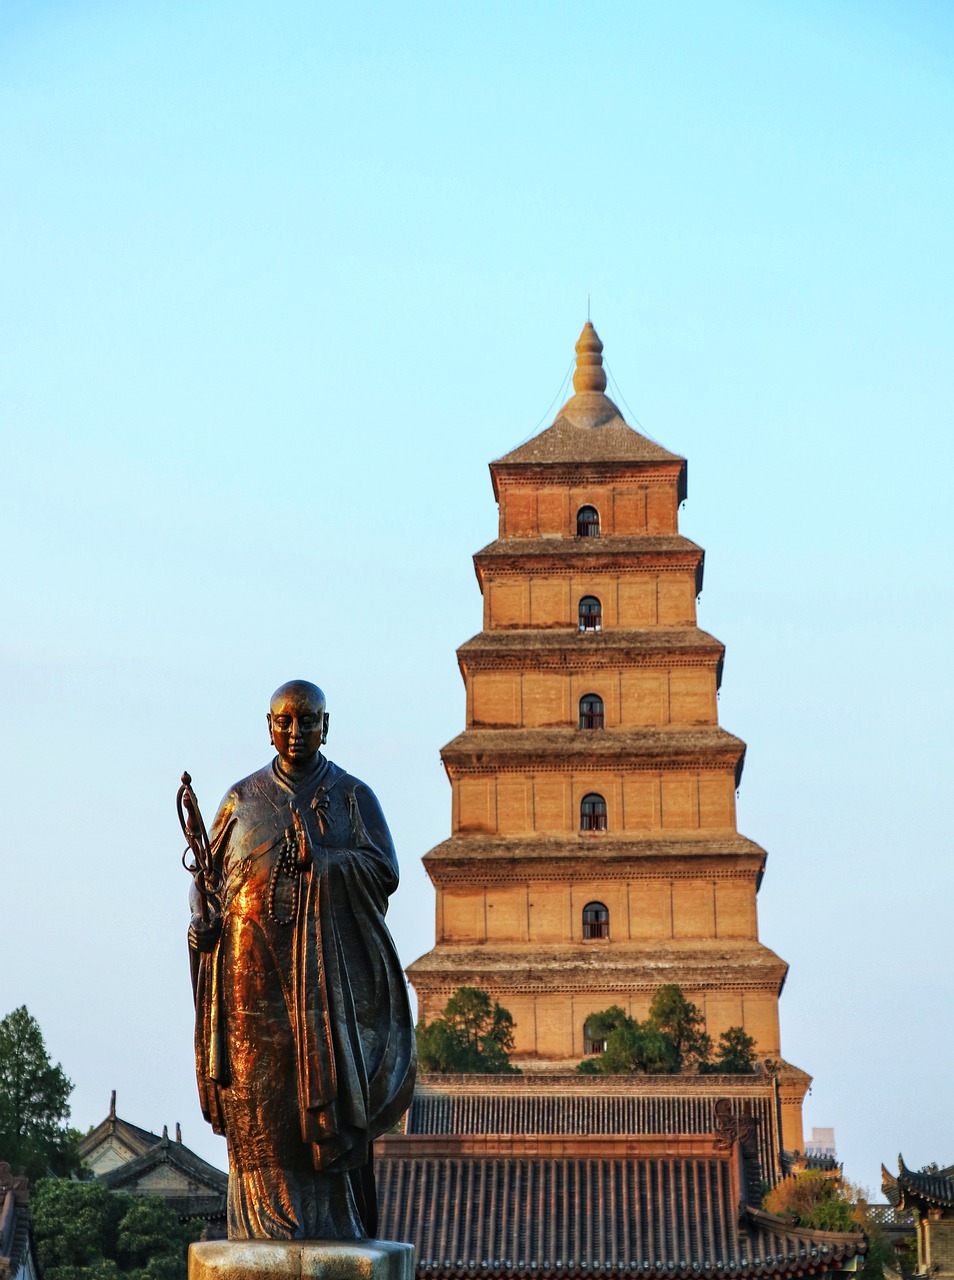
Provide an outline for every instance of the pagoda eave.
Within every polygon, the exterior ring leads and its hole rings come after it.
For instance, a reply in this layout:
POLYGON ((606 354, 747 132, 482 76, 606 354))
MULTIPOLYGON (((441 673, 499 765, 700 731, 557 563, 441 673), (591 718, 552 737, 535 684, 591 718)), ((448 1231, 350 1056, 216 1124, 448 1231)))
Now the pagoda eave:
POLYGON ((419 990, 451 990, 462 985, 476 985, 492 994, 545 992, 578 993, 651 993, 665 983, 678 983, 685 991, 766 991, 778 996, 788 971, 788 964, 760 943, 749 940, 696 943, 667 939, 643 943, 598 941, 568 945, 523 944, 518 947, 496 942, 484 947, 442 943, 406 968, 407 975, 419 990))
POLYGON ((585 730, 570 728, 469 728, 442 748, 441 757, 449 774, 456 770, 530 770, 549 767, 575 767, 590 771, 608 768, 625 771, 652 769, 664 762, 667 767, 726 768, 740 776, 746 748, 741 740, 715 725, 696 728, 660 729, 656 728, 585 730))
POLYGON ((561 415, 547 430, 489 465, 495 496, 499 502, 500 489, 509 484, 531 483, 581 486, 589 482, 624 481, 647 483, 658 481, 677 484, 681 501, 687 494, 687 463, 684 458, 665 449, 634 431, 619 419, 619 426, 607 425, 595 429, 577 428, 561 415))
POLYGON ((556 536, 529 539, 510 537, 498 538, 475 553, 473 559, 481 564, 511 559, 522 567, 533 561, 552 561, 561 567, 578 563, 592 568, 591 562, 606 561, 615 565, 616 559, 624 557, 631 563, 654 563, 658 560, 680 555, 689 562, 705 555, 702 547, 681 535, 644 535, 638 536, 606 536, 582 538, 567 538, 556 536))
POLYGON ((464 836, 451 838, 432 848, 422 860, 434 884, 461 879, 479 881, 492 878, 510 878, 511 874, 525 875, 536 879, 591 878, 597 865, 600 875, 615 880, 667 877, 693 879, 710 874, 713 878, 753 874, 760 880, 768 854, 757 844, 728 830, 723 838, 690 836, 684 839, 641 836, 625 839, 609 838, 603 833, 582 833, 565 838, 497 837, 464 836))
POLYGON ((560 540, 567 545, 548 545, 551 539, 540 539, 538 544, 522 545, 513 540, 493 544, 473 557, 476 576, 483 591, 488 576, 500 577, 542 574, 549 576, 567 577, 580 573, 611 573, 624 577, 635 574, 693 573, 697 596, 702 591, 704 576, 704 552, 686 539, 645 539, 619 540, 634 543, 631 549, 611 545, 611 539, 584 539, 578 544, 570 540, 560 540))
POLYGON ((623 660, 664 659, 668 665, 683 659, 697 659, 713 662, 723 659, 726 646, 701 628, 689 627, 674 629, 634 630, 619 628, 586 633, 565 624, 557 627, 528 629, 510 628, 479 633, 457 648, 458 659, 474 664, 481 660, 516 658, 522 662, 539 660, 543 655, 552 653, 566 665, 581 653, 591 658, 602 654, 614 665, 623 660))

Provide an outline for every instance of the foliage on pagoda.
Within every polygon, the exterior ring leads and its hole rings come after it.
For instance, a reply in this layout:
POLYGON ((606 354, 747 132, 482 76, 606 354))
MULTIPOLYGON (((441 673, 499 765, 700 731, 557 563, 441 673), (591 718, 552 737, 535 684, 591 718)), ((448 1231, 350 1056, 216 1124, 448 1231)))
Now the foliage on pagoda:
POLYGON ((520 1069, 510 1064, 510 1055, 513 1049, 513 1017, 484 991, 474 987, 462 986, 457 989, 448 1001, 441 1015, 427 1024, 420 1022, 416 1028, 419 1064, 423 1071, 441 1074, 518 1074, 520 1069))
POLYGON ((577 1068, 583 1074, 675 1074, 683 1072, 734 1074, 752 1074, 755 1069, 755 1040, 740 1027, 732 1027, 722 1034, 713 1058, 712 1040, 704 1030, 704 1019, 698 1007, 687 999, 678 984, 663 984, 654 994, 647 1019, 641 1023, 618 1006, 594 1013, 586 1020, 587 1036, 591 1043, 603 1044, 602 1052, 586 1057, 577 1068))

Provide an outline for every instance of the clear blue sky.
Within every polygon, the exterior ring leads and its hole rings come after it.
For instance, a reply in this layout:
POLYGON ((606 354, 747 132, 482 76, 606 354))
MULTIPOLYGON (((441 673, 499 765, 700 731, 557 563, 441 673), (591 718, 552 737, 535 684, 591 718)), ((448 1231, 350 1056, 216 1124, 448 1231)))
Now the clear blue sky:
POLYGON ((278 682, 301 674, 325 685, 332 709, 331 755, 373 784, 391 820, 405 871, 392 926, 406 962, 432 944, 432 898, 418 859, 449 831, 449 793, 437 750, 463 727, 464 700, 453 650, 480 627, 480 598, 468 557, 494 536, 496 512, 485 464, 543 425, 585 316, 588 293, 610 370, 643 429, 690 460, 684 531, 708 549, 700 623, 728 644, 721 721, 749 743, 739 826, 771 852, 760 900, 762 938, 792 964, 782 1004, 784 1054, 816 1076, 805 1122, 835 1127, 849 1176, 874 1187, 880 1160, 954 1161, 952 1112, 951 599, 954 9, 932 1, 568 3, 46 3, 6 0, 0 11, 0 411, 4 425, 2 698, 5 849, 0 1014, 26 1001, 73 1080, 75 1123, 98 1122, 115 1087, 122 1115, 149 1128, 182 1120, 187 1143, 220 1162, 225 1153, 200 1120, 192 1073, 184 875, 172 798, 185 766, 209 812, 229 783, 266 760, 265 701, 278 682))

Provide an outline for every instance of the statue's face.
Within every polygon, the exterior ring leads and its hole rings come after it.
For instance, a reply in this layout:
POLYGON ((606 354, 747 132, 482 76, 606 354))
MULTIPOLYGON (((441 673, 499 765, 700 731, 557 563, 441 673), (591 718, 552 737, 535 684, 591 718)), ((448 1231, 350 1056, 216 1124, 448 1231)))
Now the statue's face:
POLYGON ((273 698, 268 720, 271 741, 283 762, 293 767, 305 765, 316 756, 326 735, 328 718, 324 702, 307 689, 293 687, 280 690, 273 698))

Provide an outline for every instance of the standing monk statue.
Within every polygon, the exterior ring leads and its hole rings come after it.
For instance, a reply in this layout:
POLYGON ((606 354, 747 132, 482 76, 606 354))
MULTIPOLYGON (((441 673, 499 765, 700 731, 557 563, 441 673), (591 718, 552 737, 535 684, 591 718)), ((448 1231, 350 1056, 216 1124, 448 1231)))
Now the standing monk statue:
MULTIPOLYGON (((371 1154, 373 1139, 394 1126, 411 1103, 416 1057, 405 978, 384 917, 399 878, 395 850, 381 809, 371 789, 323 756, 329 721, 324 694, 316 685, 296 679, 274 692, 267 720, 276 758, 227 792, 205 843, 208 867, 196 877, 189 934, 195 995, 197 1080, 204 1116, 227 1139, 229 1154, 228 1226, 230 1238, 355 1240, 376 1236, 377 1214, 371 1154)), ((202 826, 191 790, 185 784, 186 806, 202 826)))

